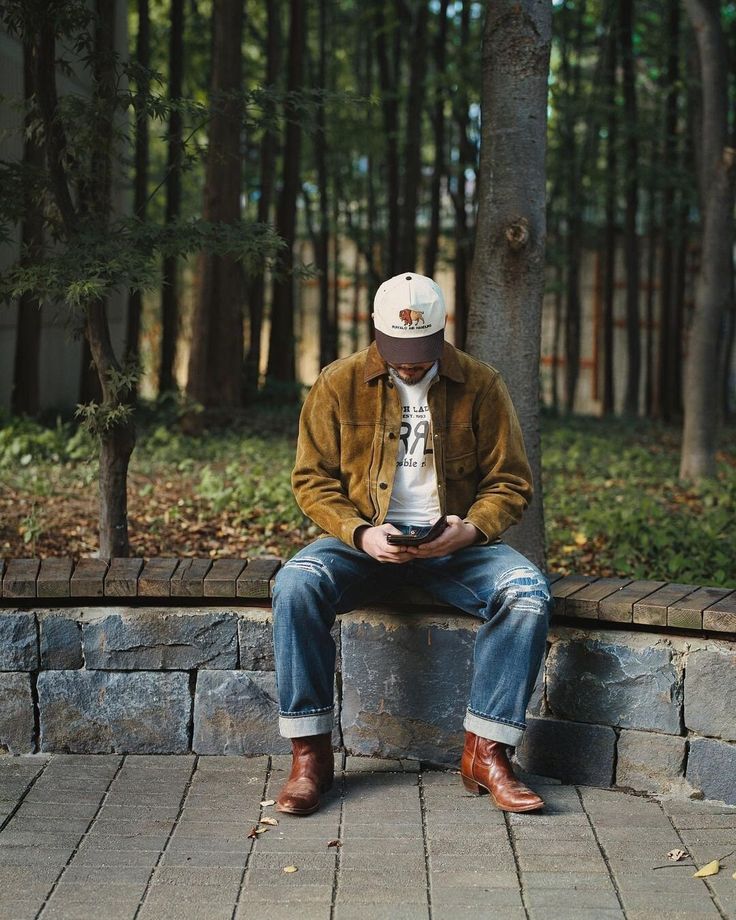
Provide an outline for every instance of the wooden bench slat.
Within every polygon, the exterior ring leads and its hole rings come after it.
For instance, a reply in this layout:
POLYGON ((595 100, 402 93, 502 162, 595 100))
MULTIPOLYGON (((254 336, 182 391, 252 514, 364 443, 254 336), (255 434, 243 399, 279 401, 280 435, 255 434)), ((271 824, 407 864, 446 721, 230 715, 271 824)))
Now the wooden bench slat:
POLYGON ((599 604, 599 619, 614 622, 634 622, 634 604, 643 599, 665 585, 666 582, 642 579, 633 581, 623 586, 612 594, 602 599, 599 604))
POLYGON ((40 558, 24 558, 22 559, 10 559, 7 564, 7 568, 3 577, 3 596, 14 598, 36 597, 36 580, 40 565, 40 558))
POLYGON ((237 583, 237 597, 267 598, 271 596, 271 580, 281 566, 281 560, 272 556, 264 556, 249 560, 247 566, 238 578, 237 583))
POLYGON ((70 579, 70 597, 104 597, 104 589, 105 577, 108 570, 108 563, 105 559, 85 557, 79 560, 70 579))
POLYGON ((204 580, 204 595, 218 597, 236 597, 237 579, 246 568, 249 560, 233 558, 214 559, 211 569, 204 580))
POLYGON ((42 559, 36 585, 37 597, 70 597, 70 582, 73 566, 72 558, 57 558, 42 559))
POLYGON ((138 596, 138 577, 143 567, 143 560, 138 558, 120 557, 115 557, 111 559, 104 586, 105 596, 126 597, 138 596))
POLYGON ((665 585, 634 605, 634 622, 662 626, 667 625, 667 608, 695 590, 698 586, 678 583, 666 583, 665 585))
POLYGON ((148 597, 166 597, 171 595, 171 580, 179 561, 176 557, 153 557, 146 562, 138 578, 138 595, 148 597))
POLYGON ((630 579, 614 578, 602 578, 582 588, 572 595, 567 597, 565 601, 565 615, 584 618, 597 619, 598 615, 599 602, 606 597, 625 585, 630 583, 630 579))
POLYGON ((705 587, 701 587, 685 597, 668 606, 667 615, 667 626, 684 629, 702 629, 703 619, 703 610, 710 606, 715 602, 722 599, 730 593, 728 589, 724 589, 705 587))
POLYGON ((204 558, 186 558, 179 560, 179 564, 171 578, 171 595, 179 597, 201 597, 204 593, 204 579, 212 565, 212 560, 204 558))
POLYGON ((597 577, 576 575, 567 575, 552 585, 552 596, 554 600, 554 613, 561 616, 566 615, 566 601, 567 597, 579 590, 597 581, 597 577))
POLYGON ((732 632, 736 633, 736 590, 731 592, 721 599, 720 599, 703 611, 703 629, 710 630, 728 632, 732 632))

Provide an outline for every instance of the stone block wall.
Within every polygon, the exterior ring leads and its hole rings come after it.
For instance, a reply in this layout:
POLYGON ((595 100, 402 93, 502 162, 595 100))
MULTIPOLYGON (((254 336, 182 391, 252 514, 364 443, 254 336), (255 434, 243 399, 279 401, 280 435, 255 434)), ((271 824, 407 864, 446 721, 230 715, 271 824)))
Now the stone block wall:
MULTIPOLYGON (((289 752, 289 744, 277 731, 278 704, 269 606, 221 606, 73 607, 0 610, 0 750, 13 755, 36 752, 257 754, 289 752)), ((731 638, 606 629, 593 623, 587 628, 553 625, 546 658, 529 705, 527 733, 515 756, 524 769, 567 781, 655 792, 671 791, 736 803, 736 644, 731 638)), ((333 628, 338 650, 334 744, 352 754, 416 759, 435 764, 457 762, 463 743, 462 722, 471 678, 473 641, 479 621, 443 607, 421 612, 373 607, 342 616, 333 628)))

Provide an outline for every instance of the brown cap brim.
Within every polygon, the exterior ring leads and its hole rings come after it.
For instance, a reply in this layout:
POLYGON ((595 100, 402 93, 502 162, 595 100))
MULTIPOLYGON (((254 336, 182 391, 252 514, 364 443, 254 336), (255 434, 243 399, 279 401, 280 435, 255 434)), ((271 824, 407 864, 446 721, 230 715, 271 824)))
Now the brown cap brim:
POLYGON ((420 336, 409 338, 401 338, 390 336, 375 328, 375 338, 378 351, 382 358, 392 364, 409 364, 433 362, 440 359, 443 353, 444 335, 444 329, 427 336, 420 336))

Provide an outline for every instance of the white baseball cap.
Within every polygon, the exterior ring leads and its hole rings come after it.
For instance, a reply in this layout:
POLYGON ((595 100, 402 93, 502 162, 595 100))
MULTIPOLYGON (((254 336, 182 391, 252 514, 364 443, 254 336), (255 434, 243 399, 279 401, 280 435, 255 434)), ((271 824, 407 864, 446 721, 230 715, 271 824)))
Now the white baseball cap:
POLYGON ((375 296, 373 317, 377 349, 382 357, 392 364, 433 362, 441 357, 443 349, 446 309, 442 291, 435 281, 428 277, 409 272, 391 277, 380 286, 375 296))

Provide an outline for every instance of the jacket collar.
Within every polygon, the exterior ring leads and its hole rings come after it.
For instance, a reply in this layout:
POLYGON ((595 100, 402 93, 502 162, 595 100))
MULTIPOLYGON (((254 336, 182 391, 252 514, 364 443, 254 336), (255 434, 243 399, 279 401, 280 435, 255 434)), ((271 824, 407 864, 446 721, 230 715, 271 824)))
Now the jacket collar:
MULTIPOLYGON (((443 347, 443 353, 439 362, 439 374, 459 383, 463 383, 465 378, 457 356, 457 352, 453 345, 445 341, 443 347)), ((388 373, 388 365, 379 353, 374 340, 367 350, 365 365, 364 379, 365 383, 388 373)))

